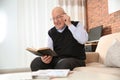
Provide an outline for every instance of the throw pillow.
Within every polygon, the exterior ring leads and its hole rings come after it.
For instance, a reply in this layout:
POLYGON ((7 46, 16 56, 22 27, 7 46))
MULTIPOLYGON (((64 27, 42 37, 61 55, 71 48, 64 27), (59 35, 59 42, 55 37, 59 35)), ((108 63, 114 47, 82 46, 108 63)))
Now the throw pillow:
POLYGON ((105 61, 105 65, 108 66, 116 67, 120 67, 120 41, 119 41, 115 39, 113 43, 109 48, 106 55, 105 61))

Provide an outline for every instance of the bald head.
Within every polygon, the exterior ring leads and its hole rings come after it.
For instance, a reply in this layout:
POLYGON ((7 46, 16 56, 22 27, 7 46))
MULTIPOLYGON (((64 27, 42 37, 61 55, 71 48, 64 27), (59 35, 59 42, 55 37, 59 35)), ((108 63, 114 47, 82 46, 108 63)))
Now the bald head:
POLYGON ((52 16, 53 16, 59 13, 60 14, 61 14, 65 13, 64 9, 60 7, 55 7, 52 11, 52 16))
POLYGON ((63 8, 59 7, 55 7, 52 11, 52 16, 53 22, 55 26, 57 29, 61 29, 65 26, 65 22, 64 18, 65 10, 64 12, 63 8))

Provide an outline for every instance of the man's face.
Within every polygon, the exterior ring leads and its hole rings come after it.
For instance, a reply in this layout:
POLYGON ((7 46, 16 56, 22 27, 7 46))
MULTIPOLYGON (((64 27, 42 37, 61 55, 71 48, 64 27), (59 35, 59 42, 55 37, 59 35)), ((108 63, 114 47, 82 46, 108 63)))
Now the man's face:
POLYGON ((64 19, 64 13, 62 12, 54 12, 52 13, 53 21, 53 22, 55 26, 57 29, 61 29, 65 26, 64 19))

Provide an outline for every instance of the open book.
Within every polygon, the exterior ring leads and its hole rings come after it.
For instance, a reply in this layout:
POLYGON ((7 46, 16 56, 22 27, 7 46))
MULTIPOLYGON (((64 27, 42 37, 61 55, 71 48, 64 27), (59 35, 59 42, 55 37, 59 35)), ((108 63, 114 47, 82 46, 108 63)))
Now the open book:
POLYGON ((50 77, 67 77, 70 72, 70 70, 68 69, 45 69, 43 70, 34 71, 33 70, 32 75, 34 78, 38 78, 41 77, 39 78, 50 77))
POLYGON ((50 50, 52 49, 45 47, 47 48, 34 49, 36 48, 27 48, 26 50, 34 54, 39 56, 48 55, 52 56, 56 56, 58 55, 54 52, 56 51, 50 50))

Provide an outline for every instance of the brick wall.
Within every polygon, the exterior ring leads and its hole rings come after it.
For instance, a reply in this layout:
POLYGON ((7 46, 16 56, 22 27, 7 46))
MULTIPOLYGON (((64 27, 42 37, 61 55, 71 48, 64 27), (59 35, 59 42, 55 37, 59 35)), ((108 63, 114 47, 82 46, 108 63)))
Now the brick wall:
POLYGON ((88 30, 94 27, 98 26, 103 25, 103 35, 109 34, 117 32, 120 32, 120 10, 111 14, 108 13, 108 0, 87 0, 86 6, 87 4, 87 11, 86 9, 87 13, 87 22, 88 30))

